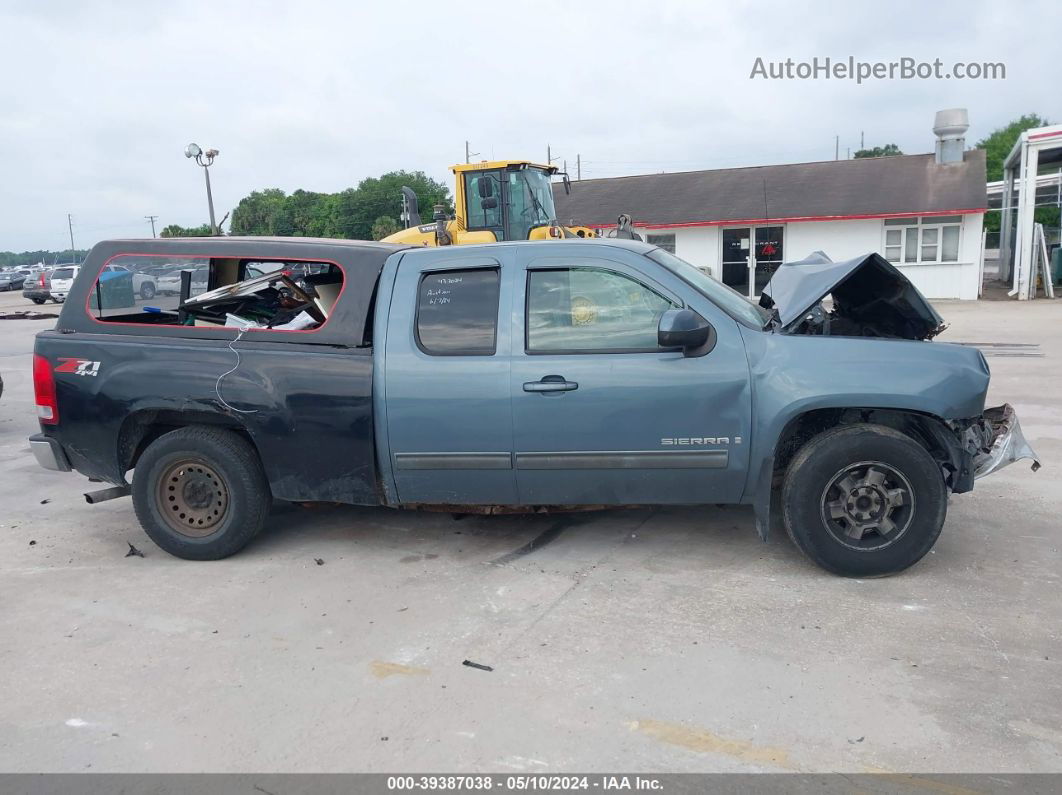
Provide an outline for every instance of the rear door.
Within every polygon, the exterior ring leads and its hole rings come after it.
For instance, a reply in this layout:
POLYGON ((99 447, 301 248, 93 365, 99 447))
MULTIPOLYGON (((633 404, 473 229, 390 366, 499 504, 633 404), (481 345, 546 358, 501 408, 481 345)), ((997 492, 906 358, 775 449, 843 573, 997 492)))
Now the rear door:
POLYGON ((747 361, 737 323, 687 284, 633 250, 554 243, 521 248, 519 278, 514 289, 512 389, 517 480, 523 504, 640 504, 730 502, 740 498, 746 469, 751 404, 747 361), (687 359, 682 352, 657 347, 657 328, 660 315, 667 309, 689 307, 711 322, 718 336, 714 348, 705 355, 687 359))
POLYGON ((517 496, 513 465, 512 417, 509 392, 511 322, 508 315, 513 281, 512 248, 454 249, 406 253, 400 261, 391 294, 385 343, 383 400, 377 403, 385 415, 390 467, 400 503, 467 504, 515 504, 517 496))

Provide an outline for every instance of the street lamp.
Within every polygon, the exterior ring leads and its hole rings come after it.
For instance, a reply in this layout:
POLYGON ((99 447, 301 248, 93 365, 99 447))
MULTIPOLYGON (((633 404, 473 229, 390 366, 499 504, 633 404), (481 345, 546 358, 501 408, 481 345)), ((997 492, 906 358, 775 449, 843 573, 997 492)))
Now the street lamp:
POLYGON ((220 151, 211 148, 204 151, 195 143, 189 143, 184 152, 187 159, 195 159, 196 163, 204 169, 207 196, 211 231, 212 235, 219 235, 219 230, 216 224, 209 173, 209 168, 220 151))

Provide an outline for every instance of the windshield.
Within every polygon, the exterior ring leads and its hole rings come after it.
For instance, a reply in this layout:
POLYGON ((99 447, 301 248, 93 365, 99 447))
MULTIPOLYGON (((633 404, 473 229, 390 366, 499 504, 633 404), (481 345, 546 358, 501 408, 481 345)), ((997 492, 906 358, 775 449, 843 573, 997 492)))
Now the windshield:
POLYGON ((73 277, 73 270, 69 268, 62 268, 54 271, 52 275, 52 279, 68 279, 73 277))
POLYGON ((556 220, 556 213, 549 174, 535 167, 505 172, 508 183, 510 207, 509 220, 506 240, 519 240, 528 239, 530 231, 534 227, 552 223, 556 220))
POLYGON ((660 248, 656 248, 647 253, 648 257, 663 266, 698 290, 738 321, 757 329, 762 329, 771 315, 725 284, 712 278, 691 264, 660 248))

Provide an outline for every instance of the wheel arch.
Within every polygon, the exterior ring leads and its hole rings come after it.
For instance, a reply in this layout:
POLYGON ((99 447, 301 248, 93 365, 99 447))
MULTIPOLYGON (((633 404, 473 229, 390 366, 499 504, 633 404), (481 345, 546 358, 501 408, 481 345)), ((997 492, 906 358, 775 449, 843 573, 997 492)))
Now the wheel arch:
POLYGON ((167 408, 143 408, 130 413, 123 421, 118 434, 116 455, 119 472, 124 476, 134 467, 148 445, 164 434, 180 428, 195 426, 221 427, 234 431, 247 440, 261 461, 261 453, 253 437, 239 420, 229 415, 202 409, 186 410, 167 408))
POLYGON ((922 446, 939 465, 945 486, 954 493, 969 491, 973 485, 972 457, 964 450, 958 431, 952 429, 947 419, 928 411, 904 407, 864 405, 806 406, 787 417, 779 430, 764 446, 769 448, 759 458, 756 481, 751 500, 755 511, 757 528, 764 541, 769 537, 771 500, 794 456, 812 438, 832 428, 855 423, 867 423, 885 426, 904 434, 922 446))

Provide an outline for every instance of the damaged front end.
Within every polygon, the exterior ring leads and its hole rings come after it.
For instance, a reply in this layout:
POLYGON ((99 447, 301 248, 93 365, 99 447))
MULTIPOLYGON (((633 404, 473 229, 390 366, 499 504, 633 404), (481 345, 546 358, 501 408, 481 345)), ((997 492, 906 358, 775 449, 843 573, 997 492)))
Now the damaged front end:
POLYGON ((963 432, 962 441, 964 448, 972 457, 974 478, 980 478, 997 471, 1019 460, 1030 459, 1032 471, 1037 471, 1041 466, 1039 459, 1024 437, 1016 414, 1009 404, 986 409, 979 419, 970 424, 963 432))
POLYGON ((761 294, 760 305, 774 312, 774 327, 781 333, 828 336, 871 337, 916 340, 929 340, 945 329, 943 320, 919 291, 898 269, 878 254, 872 253, 841 262, 834 262, 823 252, 817 251, 802 260, 781 264, 761 294), (833 301, 829 310, 821 303, 829 295, 833 301))

